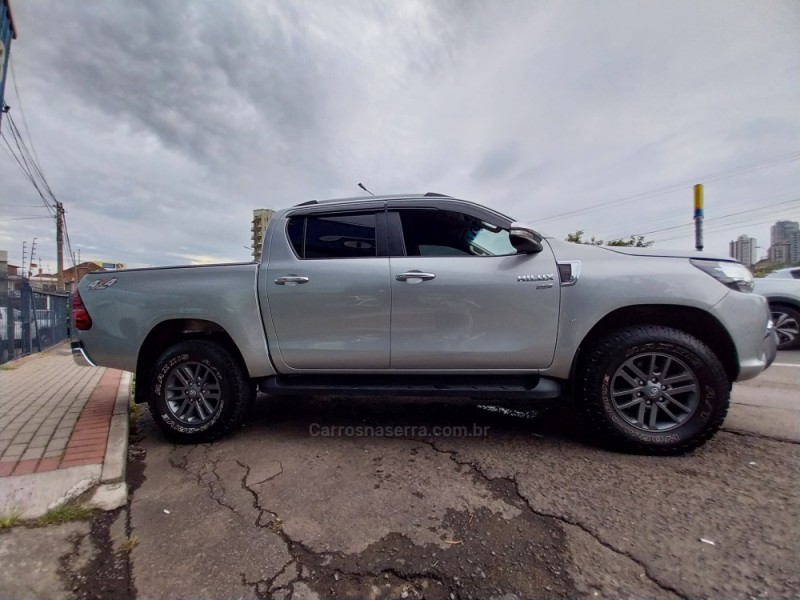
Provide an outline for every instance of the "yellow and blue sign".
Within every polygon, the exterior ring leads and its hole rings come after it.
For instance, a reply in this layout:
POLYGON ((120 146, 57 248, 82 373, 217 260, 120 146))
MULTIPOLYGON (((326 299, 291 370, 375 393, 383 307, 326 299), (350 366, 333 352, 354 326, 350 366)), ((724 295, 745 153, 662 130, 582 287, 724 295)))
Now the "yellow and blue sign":
POLYGON ((696 184, 694 187, 694 216, 695 218, 704 216, 703 197, 703 184, 696 184))

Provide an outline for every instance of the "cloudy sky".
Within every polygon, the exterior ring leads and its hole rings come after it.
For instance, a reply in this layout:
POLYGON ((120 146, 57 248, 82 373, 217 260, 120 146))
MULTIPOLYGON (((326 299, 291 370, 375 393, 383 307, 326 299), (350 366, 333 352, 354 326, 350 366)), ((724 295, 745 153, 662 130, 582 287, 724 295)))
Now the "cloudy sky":
MULTIPOLYGON (((728 241, 743 233, 756 237, 765 254, 771 225, 778 218, 800 220, 800 5, 796 0, 572 1, 363 0, 313 1, 169 1, 11 0, 19 36, 10 49, 17 85, 9 78, 4 97, 19 128, 27 124, 37 156, 53 192, 65 206, 72 248, 84 260, 98 259, 136 266, 248 260, 252 209, 284 207, 311 199, 359 195, 358 181, 377 193, 438 191, 483 203, 560 237, 578 229, 604 239, 644 233, 660 247, 693 248, 692 183, 706 183, 706 251, 727 254, 728 241)), ((36 192, 8 153, 0 149, 0 249, 8 249, 11 263, 21 263, 22 241, 36 238, 41 264, 55 268, 55 227, 47 214, 36 192)))

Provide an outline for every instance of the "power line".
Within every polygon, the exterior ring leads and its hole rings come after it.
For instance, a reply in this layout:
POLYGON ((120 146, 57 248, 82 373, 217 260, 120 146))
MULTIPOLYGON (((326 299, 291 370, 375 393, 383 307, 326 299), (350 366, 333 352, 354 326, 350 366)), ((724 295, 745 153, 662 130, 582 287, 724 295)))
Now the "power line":
MULTIPOLYGON (((57 201, 41 169, 28 149, 22 136, 12 116, 8 112, 7 117, 14 140, 22 160, 26 167, 25 171, 29 178, 37 189, 40 189, 36 182, 37 177, 42 184, 47 193, 55 205, 57 201)), ((43 197, 46 205, 50 205, 44 197, 43 197)))
POLYGON ((0 208, 24 208, 33 210, 36 209, 42 209, 48 207, 43 206, 27 204, 0 204, 0 208))
POLYGON ((4 222, 9 221, 28 220, 41 219, 46 219, 50 220, 52 218, 48 216, 21 216, 23 217, 18 217, 6 219, 0 219, 0 221, 4 222))
POLYGON ((7 152, 13 157, 42 200, 44 206, 54 215, 52 207, 39 186, 36 179, 27 166, 24 159, 22 151, 17 142, 17 139, 14 135, 14 129, 8 113, 6 113, 7 121, 9 124, 9 128, 12 132, 12 137, 20 153, 19 156, 13 149, 4 132, 0 132, 0 138, 5 144, 7 152))
MULTIPOLYGON (((738 228, 745 223, 752 226, 765 224, 773 222, 776 217, 774 214, 761 220, 754 221, 749 218, 726 224, 717 224, 704 232, 705 233, 720 233, 738 228)), ((656 238, 651 240, 658 243, 682 239, 694 237, 694 231, 686 234, 673 237, 663 238, 656 238)))
POLYGON ((698 181, 709 183, 736 176, 742 174, 794 161, 800 159, 800 151, 793 152, 777 156, 713 173, 699 176, 674 184, 646 192, 640 193, 622 198, 572 210, 542 218, 537 218, 535 222, 540 223, 557 220, 566 217, 590 212, 609 207, 659 196, 678 191, 692 185, 698 181))
POLYGON ((30 146, 37 164, 39 159, 35 149, 23 108, 19 92, 19 87, 16 80, 13 56, 9 54, 9 65, 18 106, 23 122, 30 146))
POLYGON ((72 249, 70 238, 68 230, 66 218, 66 214, 62 206, 62 219, 64 235, 64 239, 67 247, 69 261, 74 269, 76 266, 74 253, 72 249))
MULTIPOLYGON (((793 199, 769 204, 756 208, 705 218, 704 221, 706 223, 727 218, 733 216, 755 212, 758 212, 787 204, 800 203, 800 198, 793 199)), ((642 232, 631 234, 637 236, 643 236, 673 230, 687 226, 693 226, 693 222, 689 221, 678 225, 642 232)), ((621 236, 608 236, 612 239, 616 239, 621 236)))
POLYGON ((21 115, 30 145, 30 150, 12 116, 6 112, 9 127, 16 151, 6 137, 1 131, 0 135, 5 143, 7 150, 13 157, 35 189, 42 200, 44 206, 52 216, 35 218, 55 218, 57 231, 57 249, 59 257, 58 271, 59 275, 59 284, 63 286, 63 247, 65 241, 72 266, 75 266, 73 254, 67 230, 66 220, 63 205, 57 198, 45 176, 34 148, 27 121, 24 114, 17 84, 12 70, 12 79, 14 83, 21 115))

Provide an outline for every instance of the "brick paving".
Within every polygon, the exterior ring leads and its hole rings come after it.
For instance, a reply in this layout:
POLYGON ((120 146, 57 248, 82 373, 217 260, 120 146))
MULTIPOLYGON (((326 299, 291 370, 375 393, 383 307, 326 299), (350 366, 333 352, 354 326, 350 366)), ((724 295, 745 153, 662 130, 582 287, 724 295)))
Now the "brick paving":
POLYGON ((80 367, 74 363, 68 346, 62 345, 48 352, 9 363, 0 368, 0 477, 27 474, 83 465, 103 463, 111 418, 122 372, 114 369, 80 367))

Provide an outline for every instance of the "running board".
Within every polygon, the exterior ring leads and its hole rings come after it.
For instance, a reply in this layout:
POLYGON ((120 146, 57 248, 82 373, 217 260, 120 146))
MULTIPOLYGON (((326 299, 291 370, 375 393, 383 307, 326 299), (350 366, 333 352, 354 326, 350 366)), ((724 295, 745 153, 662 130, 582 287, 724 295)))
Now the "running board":
POLYGON ((257 386, 261 392, 271 395, 287 395, 300 394, 304 395, 413 396, 463 397, 478 398, 514 398, 527 400, 552 399, 560 397, 563 392, 561 383, 557 380, 533 376, 441 376, 419 375, 332 375, 290 376, 281 375, 261 380, 257 386))

